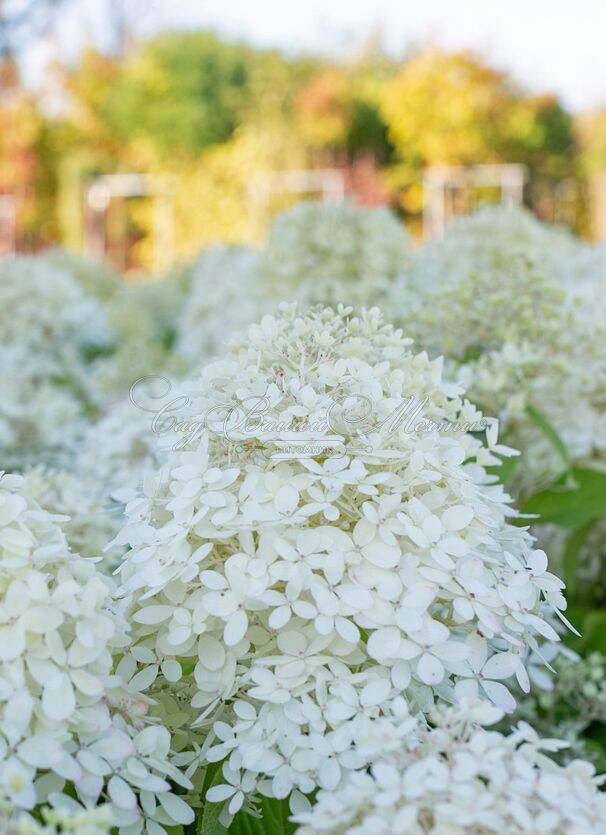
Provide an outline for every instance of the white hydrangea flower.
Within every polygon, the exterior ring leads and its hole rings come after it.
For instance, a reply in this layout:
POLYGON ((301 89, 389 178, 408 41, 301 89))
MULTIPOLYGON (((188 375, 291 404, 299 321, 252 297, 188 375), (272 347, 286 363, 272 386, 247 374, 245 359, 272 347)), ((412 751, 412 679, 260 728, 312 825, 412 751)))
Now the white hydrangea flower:
POLYGON ((367 721, 394 713, 394 701, 402 694, 415 709, 430 709, 436 697, 454 700, 457 686, 510 709, 514 704, 506 684, 515 676, 526 690, 525 655, 541 639, 559 640, 544 614, 564 609, 563 583, 547 571, 544 553, 532 550, 532 537, 506 520, 515 514, 505 493, 484 470, 510 451, 498 445, 495 424, 488 425, 485 443, 467 429, 481 427, 481 414, 442 379, 442 362, 409 351, 410 341, 384 323, 376 308, 353 318, 348 310, 317 309, 300 316, 295 306, 284 306, 277 318, 267 316, 233 344, 226 359, 209 365, 180 391, 189 400, 180 421, 175 417, 174 447, 165 464, 126 509, 130 521, 115 542, 132 546, 121 567, 122 593, 131 599, 134 639, 131 654, 145 680, 169 691, 178 685, 197 725, 211 731, 202 749, 189 757, 191 774, 199 762, 225 760, 226 787, 212 794, 229 793, 228 814, 233 814, 256 789, 275 797, 337 786, 344 771, 364 765, 357 743, 367 721), (284 445, 302 443, 311 444, 312 454, 295 452, 283 461, 284 445))
POLYGON ((431 353, 446 356, 449 374, 456 375, 465 387, 469 397, 486 412, 497 416, 509 442, 523 451, 525 466, 515 471, 515 489, 532 493, 554 480, 563 470, 563 458, 528 409, 538 410, 563 439, 573 463, 605 465, 606 393, 606 361, 602 347, 606 338, 606 310, 597 288, 604 283, 603 277, 594 276, 594 315, 589 318, 573 287, 574 268, 569 275, 567 265, 575 264, 589 248, 561 231, 540 223, 525 211, 493 207, 450 224, 442 241, 429 243, 414 255, 404 276, 394 286, 389 306, 393 320, 402 325, 431 353))
POLYGON ((0 787, 16 807, 30 811, 43 804, 76 809, 110 803, 113 823, 123 835, 143 832, 144 823, 149 835, 165 834, 164 825, 192 822, 194 815, 182 799, 173 794, 167 778, 189 789, 190 785, 170 761, 170 734, 164 727, 147 722, 148 700, 112 672, 112 651, 120 651, 126 642, 127 626, 113 601, 111 582, 97 571, 95 562, 70 552, 58 522, 62 518, 50 515, 25 493, 22 477, 5 475, 0 480, 0 746, 0 787))
MULTIPOLYGON (((150 400, 137 405, 130 398, 109 406, 104 416, 83 428, 74 446, 71 459, 64 463, 73 469, 60 469, 42 465, 26 468, 24 474, 27 494, 51 513, 67 517, 62 526, 71 549, 84 557, 100 557, 109 541, 115 537, 123 524, 124 506, 148 473, 154 471, 161 437, 153 431, 154 408, 160 408, 158 400, 150 400)), ((104 555, 103 568, 113 570, 122 550, 114 550, 104 555)), ((155 377, 142 381, 142 387, 147 391, 154 381, 169 392, 171 383, 164 377, 155 377)))
POLYGON ((584 317, 589 320, 593 320, 597 313, 601 314, 603 324, 606 311, 603 301, 606 287, 606 244, 602 243, 593 245, 585 243, 579 246, 567 257, 558 260, 549 273, 553 280, 560 285, 565 294, 570 305, 581 311, 584 317))
POLYGON ((82 401, 72 392, 50 381, 41 381, 36 377, 35 364, 29 350, 23 350, 16 346, 0 346, 0 387, 2 391, 2 405, 0 409, 0 444, 3 454, 3 466, 11 466, 18 470, 33 465, 42 460, 55 466, 67 466, 84 425, 82 401), (19 370, 25 368, 25 376, 20 376, 19 370))
MULTIPOLYGON (((93 483, 106 497, 122 488, 135 488, 142 482, 146 474, 155 468, 155 457, 160 437, 154 430, 154 408, 159 408, 158 404, 152 401, 148 404, 151 411, 146 411, 128 397, 108 407, 101 419, 89 424, 82 436, 77 451, 77 472, 83 479, 93 483)), ((159 376, 150 378, 150 382, 156 382, 163 387, 170 386, 168 379, 159 376)))
POLYGON ((116 335, 115 350, 96 366, 93 384, 102 395, 126 396, 131 385, 138 379, 147 375, 161 373, 178 376, 185 370, 186 364, 173 348, 177 334, 177 322, 186 294, 186 284, 180 275, 170 275, 160 279, 148 279, 137 281, 124 281, 107 303, 108 316, 116 335))
POLYGON ((78 427, 78 418, 95 403, 95 394, 89 378, 92 360, 99 352, 109 349, 112 338, 105 311, 97 300, 88 296, 68 273, 43 259, 20 257, 3 259, 0 268, 0 307, 3 312, 0 334, 0 385, 3 393, 0 408, 0 437, 5 448, 4 465, 8 460, 20 466, 23 460, 32 462, 32 455, 49 455, 55 448, 70 445, 78 427))
POLYGON ((28 496, 54 515, 68 517, 61 525, 71 550, 85 557, 98 557, 102 555, 104 547, 117 533, 122 523, 122 505, 111 504, 107 497, 102 494, 99 483, 64 470, 57 470, 42 466, 26 469, 23 475, 25 483, 24 489, 28 496))
MULTIPOLYGON (((512 264, 526 265, 532 273, 549 274, 560 267, 562 260, 578 256, 586 246, 566 228, 540 222, 527 208, 511 205, 485 205, 468 215, 454 219, 447 225, 443 239, 430 241, 423 249, 422 259, 424 275, 430 281, 458 281, 468 274, 470 267, 478 274, 503 268, 510 270, 512 264)), ((420 272, 416 275, 420 281, 422 277, 420 272)))
POLYGON ((251 247, 239 246, 214 246, 204 251, 191 268, 189 277, 190 291, 181 311, 176 349, 196 370, 203 363, 223 353, 233 332, 245 328, 269 310, 277 306, 277 298, 273 296, 263 287, 260 274, 261 256, 259 251, 251 247))
POLYGON ((47 265, 54 270, 59 269, 68 274, 77 282, 88 296, 92 296, 103 302, 109 302, 122 285, 123 279, 107 262, 87 255, 78 254, 60 247, 55 247, 35 256, 38 262, 47 265))
POLYGON ((368 305, 379 303, 396 277, 402 273, 411 249, 411 239, 401 223, 387 209, 358 206, 351 201, 335 202, 310 201, 302 201, 294 207, 277 215, 269 232, 263 267, 264 276, 280 298, 296 298, 306 302, 339 303, 368 305))
POLYGON ((379 725, 387 724, 382 736, 396 741, 384 751, 379 750, 371 769, 350 773, 340 787, 333 791, 321 790, 313 809, 296 814, 294 820, 301 823, 296 835, 392 835, 399 832, 408 835, 469 835, 548 833, 552 835, 598 835, 606 832, 606 796, 597 789, 604 778, 596 778, 593 765, 578 759, 563 767, 558 765, 542 751, 553 751, 566 744, 553 740, 541 740, 527 724, 521 722, 508 736, 479 726, 494 724, 501 712, 482 705, 467 704, 461 707, 439 707, 431 717, 432 728, 419 722, 415 733, 409 733, 403 741, 396 725, 379 719, 379 725))
POLYGON ((43 808, 40 813, 43 822, 38 821, 26 812, 14 806, 4 798, 0 797, 0 825, 3 835, 110 835, 113 820, 111 809, 108 805, 91 809, 53 808, 47 807, 43 808))

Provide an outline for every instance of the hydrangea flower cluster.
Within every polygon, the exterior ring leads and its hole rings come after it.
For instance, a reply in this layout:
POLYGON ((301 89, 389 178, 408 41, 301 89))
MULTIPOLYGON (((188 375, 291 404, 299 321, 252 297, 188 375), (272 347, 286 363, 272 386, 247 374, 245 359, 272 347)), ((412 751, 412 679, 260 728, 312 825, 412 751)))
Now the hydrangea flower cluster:
POLYGON ((566 229, 541 222, 528 210, 522 207, 510 205, 484 205, 469 215, 452 220, 447 226, 443 239, 431 241, 423 247, 422 256, 424 275, 429 281, 460 280, 468 274, 470 267, 478 274, 488 271, 492 272, 503 268, 510 272, 513 264, 527 265, 531 272, 550 275, 558 270, 565 259, 575 258, 585 251, 586 246, 566 229))
POLYGON ((388 210, 358 206, 351 201, 335 202, 303 201, 291 209, 279 214, 270 228, 264 258, 263 275, 274 288, 279 298, 295 298, 308 303, 372 305, 381 302, 392 282, 402 273, 411 249, 411 239, 400 222, 388 210))
MULTIPOLYGON (((155 469, 161 438, 153 432, 154 407, 159 408, 158 403, 152 399, 138 405, 127 399, 111 406, 103 417, 84 426, 74 446, 75 467, 71 470, 54 468, 42 465, 26 468, 24 472, 26 493, 51 513, 69 517, 62 524, 63 531, 72 550, 85 557, 100 557, 109 541, 115 537, 123 523, 124 505, 147 474, 155 469)), ((115 550, 105 554, 103 567, 113 569, 122 552, 115 550)), ((142 388, 149 389, 154 380, 163 387, 170 385, 164 376, 142 381, 142 388)))
POLYGON ((0 344, 0 385, 2 389, 2 401, 0 405, 0 437, 5 451, 4 466, 9 461, 19 466, 25 461, 37 461, 72 442, 80 416, 95 402, 95 394, 89 379, 92 359, 111 345, 111 333, 104 309, 97 300, 86 295, 74 279, 66 272, 34 257, 4 258, 0 267, 0 307, 3 312, 0 344))
POLYGON ((82 809, 76 810, 64 808, 54 809, 46 807, 41 810, 42 823, 26 812, 13 806, 7 798, 0 796, 0 825, 3 835, 110 835, 112 824, 112 815, 110 806, 97 807, 93 809, 82 809))
POLYGON ((320 791, 314 809, 294 816, 300 825, 296 835, 391 835, 396 832, 411 835, 443 835, 490 834, 527 835, 530 831, 560 835, 585 835, 606 832, 606 796, 597 789, 603 778, 596 778, 591 764, 577 760, 562 768, 542 752, 556 751, 562 743, 552 739, 541 740, 529 725, 521 722, 508 736, 481 726, 492 724, 499 719, 499 710, 485 705, 468 704, 464 706, 436 708, 431 717, 431 728, 419 723, 415 733, 410 733, 408 720, 402 720, 407 733, 403 739, 399 725, 381 720, 369 736, 370 748, 376 751, 376 736, 380 734, 382 747, 371 769, 352 773, 337 791, 320 791))
POLYGON ((414 256, 404 277, 394 287, 389 309, 400 310, 395 319, 431 353, 447 357, 449 373, 458 376, 471 399, 488 413, 497 415, 509 441, 524 452, 525 467, 516 473, 515 489, 533 493, 562 473, 563 459, 528 410, 537 408, 561 436, 575 463, 604 462, 606 420, 605 399, 606 361, 600 347, 606 338, 605 317, 594 314, 591 324, 561 277, 567 265, 582 257, 583 245, 515 209, 486 209, 449 226, 443 241, 426 245, 414 256))
POLYGON ((515 514, 505 493, 484 470, 512 451, 497 444, 497 428, 461 397, 459 388, 442 380, 442 362, 410 351, 410 340, 383 322, 377 308, 352 317, 350 310, 322 308, 301 315, 295 306, 283 306, 278 317, 267 316, 233 344, 226 359, 210 365, 181 389, 185 417, 175 422, 175 442, 166 462, 127 508, 129 521, 115 543, 132 547, 120 568, 122 594, 129 599, 134 624, 131 657, 146 680, 160 690, 178 687, 197 727, 207 729, 206 743, 189 757, 190 774, 201 763, 222 761, 226 783, 211 790, 210 799, 227 801, 227 816, 234 814, 257 790, 273 798, 337 787, 346 771, 364 766, 359 741, 369 719, 393 716, 402 698, 415 710, 430 710, 435 699, 484 698, 509 711, 516 705, 507 684, 516 679, 527 690, 526 653, 543 639, 559 640, 545 613, 564 610, 563 583, 548 571, 545 553, 534 550, 527 531, 506 521, 515 514))
POLYGON ((606 657, 599 652, 591 652, 586 658, 581 658, 573 652, 559 653, 552 663, 555 673, 548 689, 532 692, 520 701, 516 714, 541 733, 550 733, 557 727, 559 735, 567 742, 568 747, 559 754, 559 759, 567 762, 574 757, 583 757, 591 761, 602 770, 606 767, 606 752, 600 742, 606 722, 606 657))
MULTIPOLYGON (((146 473, 155 468, 155 456, 161 438, 154 430, 154 408, 159 408, 158 403, 151 401, 138 405, 128 397, 110 406, 99 420, 89 425, 83 434, 78 448, 77 471, 83 480, 96 484, 97 490, 107 497, 121 488, 134 488, 142 481, 146 473), (150 411, 146 411, 142 406, 149 406, 150 411)), ((149 377, 141 383, 143 387, 156 382, 163 388, 170 385, 165 377, 149 377)))
POLYGON ((120 289, 124 279, 110 267, 108 263, 88 256, 84 256, 61 248, 52 248, 37 256, 37 261, 54 270, 58 269, 70 275, 88 296, 92 296, 104 303, 110 303, 113 297, 120 289))
POLYGON ((112 598, 112 583, 98 572, 94 562, 70 552, 57 518, 41 508, 25 491, 22 477, 5 475, 0 480, 0 752, 0 788, 15 807, 28 811, 45 804, 76 811, 107 803, 121 835, 138 835, 145 825, 149 835, 167 835, 164 827, 193 821, 193 812, 172 790, 168 779, 189 789, 190 784, 170 761, 170 733, 147 717, 150 700, 139 693, 133 680, 126 686, 119 675, 113 673, 112 652, 121 650, 126 642, 127 625, 112 598))
POLYGON ((191 269, 189 278, 190 290, 180 316, 176 349, 188 362, 196 370, 202 363, 223 353, 233 332, 245 328, 264 314, 277 306, 277 299, 263 285, 260 272, 261 260, 260 252, 252 247, 238 246, 216 246, 208 249, 199 257, 191 269))
POLYGON ((150 374, 161 374, 178 375, 185 370, 185 364, 177 352, 172 350, 176 338, 178 317, 186 296, 186 284, 181 276, 173 275, 160 280, 146 280, 124 283, 107 302, 108 317, 116 334, 116 349, 95 368, 94 385, 106 398, 108 394, 126 396, 131 385, 138 379, 150 374))
POLYGON ((115 536, 121 524, 118 505, 112 508, 93 480, 85 479, 68 471, 54 469, 40 465, 26 470, 23 474, 24 480, 24 492, 53 515, 66 517, 62 524, 62 529, 71 550, 85 557, 99 557, 108 541, 115 536))

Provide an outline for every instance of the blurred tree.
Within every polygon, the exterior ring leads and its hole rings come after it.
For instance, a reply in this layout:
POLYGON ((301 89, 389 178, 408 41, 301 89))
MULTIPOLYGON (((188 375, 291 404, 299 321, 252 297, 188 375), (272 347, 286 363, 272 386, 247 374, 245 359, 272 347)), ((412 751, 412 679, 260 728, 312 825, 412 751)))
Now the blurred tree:
POLYGON ((531 98, 506 74, 491 67, 471 51, 449 53, 439 49, 429 49, 415 54, 385 86, 381 98, 383 116, 388 125, 389 137, 396 149, 398 161, 390 173, 392 186, 400 191, 400 202, 405 211, 414 214, 421 209, 420 171, 428 165, 470 165, 484 163, 523 162, 528 166, 532 177, 563 178, 574 173, 575 140, 571 118, 554 96, 531 98))
POLYGON ((167 34, 145 44, 128 60, 116 79, 101 109, 105 121, 121 140, 145 138, 160 155, 200 153, 204 148, 229 140, 238 123, 238 116, 246 96, 252 50, 247 47, 223 42, 207 31, 180 34, 167 34))
POLYGON ((32 39, 44 32, 52 23, 55 10, 62 4, 63 0, 0 0, 0 56, 14 54, 32 39))
POLYGON ((333 157, 342 158, 344 153, 350 162, 360 155, 371 155, 377 162, 384 163, 388 161, 393 149, 388 136, 388 128, 380 110, 380 95, 385 81, 393 76, 395 65, 385 54, 379 39, 374 34, 358 54, 351 58, 344 64, 320 67, 298 94, 295 104, 297 126, 312 148, 331 152, 333 157))
POLYGON ((21 85, 16 62, 9 56, 0 61, 0 193, 14 198, 17 215, 17 240, 20 247, 29 249, 44 242, 50 242, 56 237, 57 227, 54 216, 55 167, 56 163, 47 124, 37 108, 35 98, 26 92, 21 85))
POLYGON ((416 168, 430 164, 471 164, 480 162, 497 161, 505 151, 508 139, 503 129, 516 96, 508 77, 486 65, 470 52, 448 53, 433 48, 418 54, 405 64, 395 78, 386 85, 383 96, 383 112, 389 127, 389 133, 401 159, 408 165, 416 168))
POLYGON ((587 225, 590 233, 597 240, 606 240, 606 108, 602 108, 596 111, 579 116, 576 121, 575 128, 580 147, 579 158, 579 165, 583 178, 587 183, 588 198, 587 203, 590 214, 587 225))

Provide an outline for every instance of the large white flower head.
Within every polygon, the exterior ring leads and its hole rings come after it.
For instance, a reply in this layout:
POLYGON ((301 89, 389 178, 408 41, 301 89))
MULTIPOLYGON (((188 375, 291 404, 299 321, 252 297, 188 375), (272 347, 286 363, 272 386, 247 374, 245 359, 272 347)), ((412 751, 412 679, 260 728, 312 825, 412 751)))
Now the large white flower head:
POLYGON ((581 310, 586 319, 593 320, 597 312, 601 317, 601 322, 604 326, 606 309, 603 302, 606 289, 606 243, 594 244, 585 243, 577 247, 568 257, 559 259, 550 272, 550 276, 559 284, 566 294, 568 300, 571 305, 581 310))
POLYGON ((474 704, 463 707, 440 707, 431 717, 432 728, 419 723, 417 730, 402 743, 397 724, 392 726, 392 738, 400 743, 376 757, 371 769, 351 773, 337 791, 320 791, 314 809, 295 816, 302 825, 297 831, 298 835, 447 835, 524 835, 533 831, 555 835, 598 835, 606 832, 606 796, 597 789, 604 778, 596 778, 594 769, 587 761, 577 760, 564 767, 559 766, 544 753, 556 750, 560 745, 557 740, 542 740, 523 722, 507 736, 484 728, 499 718, 499 711, 474 704))
POLYGON ((404 270, 411 248, 411 239, 401 223, 387 209, 358 206, 351 201, 335 202, 303 201, 293 208, 279 214, 270 228, 263 267, 264 277, 280 298, 295 298, 308 302, 360 304, 372 304, 380 301, 393 281, 404 270))
POLYGON ((117 504, 112 507, 108 497, 103 494, 98 483, 69 471, 40 466, 26 469, 23 475, 25 483, 24 489, 28 496, 54 515, 58 515, 67 518, 62 523, 62 528, 71 549, 83 557, 98 557, 102 555, 104 547, 116 534, 121 524, 121 516, 122 506, 117 504))
POLYGON ((526 264, 536 272, 549 273, 557 268, 562 259, 572 257, 583 251, 585 246, 566 229, 541 222, 527 209, 517 206, 494 206, 486 205, 466 216, 455 219, 448 224, 443 239, 431 241, 422 249, 423 275, 419 273, 418 277, 443 281, 445 271, 457 281, 469 271, 470 266, 478 272, 505 269, 510 270, 514 264, 526 264))
POLYGON ((590 326, 581 303, 556 277, 554 271, 565 272, 565 264, 578 258, 584 247, 523 213, 502 209, 485 210, 451 225, 443 241, 429 244, 416 254, 405 276, 394 287, 389 308, 396 323, 406 322, 411 334, 432 353, 446 356, 450 372, 461 380, 470 398, 488 414, 497 415, 510 443, 524 451, 525 467, 516 473, 516 487, 528 492, 539 489, 562 472, 562 458, 537 421, 537 409, 563 438, 572 460, 581 464, 604 456, 605 390, 604 329, 597 314, 590 326), (511 244, 506 242, 510 225, 511 244))
POLYGON ((0 384, 3 394, 0 406, 0 436, 5 447, 5 455, 17 464, 35 452, 43 453, 71 442, 77 418, 95 402, 90 379, 91 360, 101 351, 107 350, 112 339, 104 310, 97 300, 86 295, 78 284, 67 272, 40 259, 20 257, 2 260, 0 267, 0 307, 3 312, 0 334, 0 384))
POLYGON ((534 690, 519 702, 515 715, 531 724, 540 734, 549 735, 555 733, 569 744, 559 754, 557 758, 565 763, 580 756, 594 762, 597 768, 603 768, 604 762, 603 747, 595 744, 594 731, 606 724, 606 657, 598 652, 591 652, 583 659, 567 648, 550 661, 556 674, 549 680, 549 688, 534 690))
POLYGON ((149 388, 170 389, 171 383, 161 375, 142 379, 132 387, 133 399, 128 397, 110 406, 103 417, 88 426, 82 437, 77 450, 77 471, 82 478, 93 483, 99 492, 107 496, 122 488, 137 487, 147 472, 155 468, 155 456, 159 438, 154 431, 154 408, 161 408, 153 400, 145 399, 140 390, 149 388), (135 399, 135 392, 141 396, 141 401, 135 399))
POLYGON ((113 823, 124 835, 142 832, 145 824, 150 835, 163 835, 163 825, 190 822, 194 815, 172 791, 167 778, 190 787, 169 760, 170 734, 164 727, 146 721, 149 701, 136 690, 136 682, 126 686, 113 671, 112 651, 121 650, 126 642, 127 626, 113 603, 111 582, 97 571, 95 563, 70 552, 58 521, 26 494, 22 477, 4 475, 0 480, 0 753, 0 787, 14 806, 30 811, 43 804, 79 809, 109 802, 113 823))
POLYGON ((43 822, 33 817, 28 813, 16 807, 5 797, 0 797, 0 831, 5 835, 110 835, 113 824, 113 818, 111 809, 108 805, 91 809, 82 809, 64 808, 54 809, 46 807, 39 811, 39 815, 43 822))
POLYGON ((515 675, 526 688, 525 653, 542 636, 558 638, 542 616, 544 607, 565 608, 561 582, 547 571, 545 554, 533 551, 529 534, 506 521, 514 513, 501 487, 492 483, 484 468, 496 462, 496 426, 487 428, 487 445, 472 431, 481 428, 481 415, 442 379, 442 363, 410 351, 410 341, 384 323, 377 308, 353 318, 348 310, 323 308, 301 315, 294 306, 284 306, 276 318, 268 316, 233 343, 226 359, 210 365, 182 389, 184 416, 174 422, 175 446, 164 466, 126 510, 130 520, 116 542, 133 546, 121 567, 122 593, 132 597, 135 657, 149 656, 145 671, 161 687, 178 687, 198 723, 211 731, 201 759, 224 760, 229 786, 213 790, 214 799, 228 798, 231 815, 257 787, 277 797, 338 785, 342 770, 361 766, 355 742, 367 718, 390 714, 400 694, 415 708, 430 709, 435 696, 480 695, 512 710, 514 702, 504 682, 515 675))
POLYGON ((99 364, 94 382, 100 393, 126 395, 131 385, 138 379, 149 374, 164 373, 178 375, 184 370, 185 364, 180 356, 172 350, 177 333, 177 321, 185 298, 186 288, 180 275, 169 275, 162 279, 152 279, 124 282, 111 298, 107 305, 109 318, 116 335, 116 350, 99 364))
POLYGON ((108 262, 82 255, 58 247, 47 250, 42 254, 35 256, 37 260, 54 270, 59 269, 69 274, 81 287, 88 296, 92 296, 103 302, 110 302, 115 293, 119 291, 123 281, 122 277, 112 269, 108 262))
POLYGON ((213 246, 204 251, 190 269, 190 292, 183 306, 178 327, 177 351, 187 359, 193 369, 199 368, 201 364, 223 353, 233 332, 244 328, 260 318, 268 309, 277 307, 277 301, 262 285, 260 278, 261 255, 259 251, 251 247, 239 246, 213 246))

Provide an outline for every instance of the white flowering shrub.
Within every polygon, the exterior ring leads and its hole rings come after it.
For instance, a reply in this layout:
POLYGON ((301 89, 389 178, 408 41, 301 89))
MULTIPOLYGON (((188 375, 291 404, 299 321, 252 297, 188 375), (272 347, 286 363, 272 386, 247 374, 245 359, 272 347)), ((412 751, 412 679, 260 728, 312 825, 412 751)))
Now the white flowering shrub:
POLYGON ((244 329, 270 309, 277 306, 277 297, 261 284, 261 253, 252 247, 236 246, 215 246, 204 251, 190 269, 189 282, 189 292, 182 309, 179 322, 176 349, 188 362, 191 368, 197 369, 205 362, 223 353, 233 332, 244 329))
POLYGON ((186 369, 183 360, 173 349, 177 333, 177 323, 186 292, 184 284, 177 276, 168 276, 163 279, 146 279, 124 282, 108 303, 107 307, 109 319, 116 334, 116 349, 96 367, 93 382, 103 400, 112 395, 127 396, 130 386, 138 379, 150 374, 165 374, 178 376, 186 369))
MULTIPOLYGON (((151 409, 147 412, 128 397, 109 407, 104 415, 97 421, 90 424, 82 436, 78 451, 77 465, 79 474, 85 479, 100 486, 104 495, 108 495, 121 488, 135 488, 143 479, 146 473, 155 468, 155 455, 161 437, 153 431, 154 402, 144 403, 151 409)), ((164 377, 151 378, 150 382, 157 381, 160 386, 170 385, 164 377)))
POLYGON ((43 822, 11 804, 5 797, 0 797, 0 831, 5 835, 109 835, 112 827, 112 816, 111 809, 108 805, 87 810, 82 808, 77 810, 65 808, 54 809, 47 807, 42 809, 40 815, 43 822))
POLYGON ((564 279, 568 265, 577 262, 587 248, 566 234, 546 226, 519 209, 505 208, 483 210, 448 226, 444 240, 427 244, 414 256, 404 276, 394 286, 389 307, 390 315, 432 354, 446 356, 448 372, 460 379, 472 401, 499 420, 509 442, 524 452, 524 467, 516 470, 514 488, 529 494, 549 484, 568 466, 553 439, 558 435, 571 461, 580 466, 606 464, 604 434, 606 426, 605 393, 606 368, 602 346, 606 340, 605 317, 595 313, 591 325, 578 298, 564 279))
POLYGON ((111 302, 112 297, 119 291, 124 279, 110 267, 108 263, 91 257, 77 254, 62 248, 54 248, 45 251, 36 257, 37 262, 47 266, 54 270, 58 269, 70 275, 80 286, 88 296, 92 296, 103 302, 111 302))
MULTIPOLYGON (((531 272, 550 275, 559 270, 564 260, 578 257, 586 249, 586 245, 564 228, 540 222, 527 208, 511 205, 484 205, 471 214, 453 220, 447 225, 443 239, 429 241, 421 251, 424 277, 431 282, 457 281, 466 277, 471 267, 476 274, 503 269, 511 270, 512 265, 526 266, 531 272)), ((412 277, 422 281, 423 276, 419 273, 412 277)))
POLYGON ((24 835, 211 835, 216 819, 249 830, 283 831, 291 814, 302 835, 388 833, 606 833, 606 810, 592 766, 604 769, 605 661, 598 653, 582 659, 559 641, 566 629, 563 573, 577 621, 588 612, 586 644, 603 646, 604 491, 606 487, 606 264, 603 247, 590 247, 516 209, 487 209, 452 224, 443 239, 413 252, 406 230, 385 210, 306 202, 276 217, 265 248, 215 247, 163 281, 122 284, 110 271, 60 252, 0 263, 2 323, 0 432, 3 460, 23 474, 0 477, 0 833, 24 835), (376 307, 355 315, 341 303, 370 306, 380 302, 399 331, 385 324, 376 307), (336 309, 278 305, 286 296, 303 304, 334 302, 336 309), (503 483, 511 484, 529 518, 514 510, 503 483))
POLYGON ((3 314, 0 330, 0 386, 3 392, 0 407, 0 438, 4 451, 3 465, 11 463, 18 467, 27 462, 36 462, 40 457, 51 459, 72 444, 80 426, 80 420, 96 405, 95 394, 90 382, 90 370, 96 355, 110 349, 112 336, 104 309, 96 299, 86 295, 69 273, 42 260, 23 258, 4 258, 0 266, 0 305, 3 314))
POLYGON ((268 316, 233 343, 226 359, 211 364, 181 389, 189 434, 177 431, 168 460, 126 509, 129 521, 115 543, 131 547, 120 569, 122 592, 132 604, 133 642, 130 654, 141 674, 159 690, 180 690, 183 708, 207 738, 200 749, 183 758, 193 774, 198 764, 223 761, 225 783, 210 790, 209 799, 227 802, 226 821, 257 791, 276 798, 336 787, 347 771, 365 765, 357 740, 368 719, 391 715, 402 696, 413 710, 429 710, 436 699, 481 697, 511 711, 515 704, 507 683, 516 679, 527 690, 526 654, 542 637, 559 640, 544 614, 564 610, 563 583, 547 571, 547 560, 524 529, 507 522, 515 514, 505 494, 484 469, 512 451, 498 445, 493 423, 479 437, 483 416, 442 379, 442 362, 410 351, 410 340, 384 323, 376 308, 354 318, 348 310, 322 308, 300 315, 295 306, 284 306, 276 318, 268 316))
POLYGON ((111 348, 111 333, 104 309, 96 299, 87 295, 68 273, 37 258, 3 258, 0 264, 0 307, 3 313, 0 329, 0 386, 3 392, 0 407, 0 439, 4 452, 3 465, 10 463, 21 468, 23 462, 38 463, 40 457, 47 459, 72 443, 82 417, 96 405, 95 393, 90 381, 91 370, 95 356, 111 348))
POLYGON ((585 835, 606 832, 606 796, 597 790, 602 781, 587 762, 576 760, 563 767, 556 764, 545 752, 557 750, 560 744, 557 740, 541 740, 528 724, 520 723, 508 736, 481 726, 493 724, 499 717, 499 710, 482 705, 467 704, 464 708, 442 706, 434 711, 429 728, 404 717, 398 724, 383 720, 368 729, 367 743, 373 752, 377 752, 377 737, 381 742, 381 750, 371 769, 351 773, 337 791, 320 791, 314 810, 297 814, 298 835, 391 835, 395 833, 422 835, 448 833, 452 835, 502 833, 517 835, 538 832, 554 835, 585 835))
POLYGON ((308 303, 347 304, 371 305, 380 303, 392 283, 403 271, 411 249, 411 239, 400 222, 387 209, 358 206, 351 201, 335 202, 303 201, 292 208, 277 215, 269 231, 263 266, 264 276, 280 299, 298 299, 308 303))
POLYGON ((52 514, 67 517, 62 523, 63 532, 71 549, 83 557, 98 557, 102 555, 105 545, 115 536, 121 525, 121 506, 112 506, 94 479, 88 479, 68 471, 54 469, 40 465, 25 470, 23 474, 25 485, 24 489, 28 496, 52 514))
POLYGON ((0 787, 14 807, 28 811, 45 804, 76 811, 106 803, 111 808, 112 823, 124 835, 146 831, 150 835, 166 835, 165 826, 192 822, 193 814, 183 800, 172 792, 170 781, 188 788, 190 784, 170 761, 170 733, 147 718, 150 700, 138 693, 135 682, 125 683, 113 671, 113 652, 120 651, 127 642, 127 625, 112 598, 112 583, 98 572, 94 562, 71 552, 58 523, 62 518, 50 515, 25 493, 22 477, 3 475, 0 481, 0 782, 0 787))

